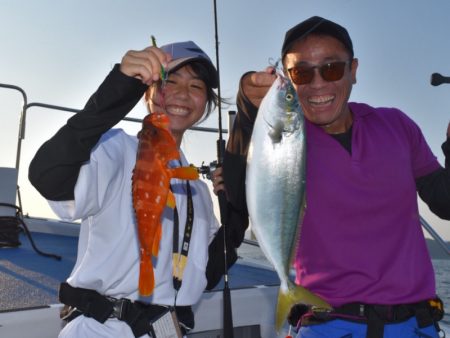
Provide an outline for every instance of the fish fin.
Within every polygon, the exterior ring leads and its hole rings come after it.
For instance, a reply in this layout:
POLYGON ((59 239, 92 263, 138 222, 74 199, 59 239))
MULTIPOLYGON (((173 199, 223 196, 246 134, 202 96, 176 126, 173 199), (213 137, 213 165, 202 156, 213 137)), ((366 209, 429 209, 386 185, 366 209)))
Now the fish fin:
POLYGON ((293 305, 300 303, 308 305, 312 305, 327 309, 332 309, 332 307, 324 300, 303 287, 289 282, 287 288, 280 287, 277 304, 276 319, 276 331, 279 332, 287 318, 289 312, 293 305))
POLYGON ((273 125, 271 130, 268 133, 269 136, 272 141, 272 143, 278 143, 280 142, 282 138, 282 134, 284 126, 282 122, 281 121, 277 121, 279 122, 274 125, 273 125))
POLYGON ((155 257, 157 257, 159 252, 159 244, 161 239, 162 233, 162 226, 160 225, 156 227, 152 244, 152 255, 155 257))
POLYGON ((150 296, 153 292, 155 283, 154 278, 154 272, 151 258, 149 254, 143 251, 141 253, 140 269, 139 282, 139 294, 145 297, 150 296))
POLYGON ((176 205, 176 202, 174 194, 169 190, 167 197, 167 200, 166 204, 169 208, 174 209, 176 205))
POLYGON ((172 177, 182 179, 191 180, 195 180, 199 178, 199 176, 197 168, 193 166, 187 166, 185 167, 181 167, 173 168, 171 169, 172 173, 172 177))

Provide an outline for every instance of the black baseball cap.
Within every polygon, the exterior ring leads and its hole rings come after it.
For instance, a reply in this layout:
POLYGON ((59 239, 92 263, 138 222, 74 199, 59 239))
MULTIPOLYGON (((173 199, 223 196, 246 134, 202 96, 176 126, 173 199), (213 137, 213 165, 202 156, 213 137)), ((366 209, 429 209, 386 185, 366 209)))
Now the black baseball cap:
POLYGON ((353 58, 354 54, 352 41, 346 29, 342 26, 330 20, 317 16, 313 16, 306 20, 301 22, 287 31, 285 37, 282 47, 282 59, 283 59, 294 43, 294 42, 307 36, 312 33, 317 34, 330 36, 335 38, 341 42, 350 54, 351 58, 353 58))
POLYGON ((185 42, 180 42, 168 44, 160 47, 163 51, 172 55, 172 59, 169 63, 166 69, 169 73, 175 71, 185 65, 191 62, 197 61, 203 63, 206 67, 208 71, 211 81, 212 88, 217 88, 218 84, 218 76, 217 71, 211 60, 207 54, 196 44, 192 41, 183 41, 185 42))

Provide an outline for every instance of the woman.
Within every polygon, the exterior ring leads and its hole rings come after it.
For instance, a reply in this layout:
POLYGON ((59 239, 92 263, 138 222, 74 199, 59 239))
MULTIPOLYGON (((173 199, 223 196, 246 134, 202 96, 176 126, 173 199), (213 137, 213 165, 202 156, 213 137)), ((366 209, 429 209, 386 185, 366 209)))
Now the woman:
MULTIPOLYGON (((191 308, 199 299, 208 282, 210 288, 217 283, 221 272, 208 273, 215 276, 207 281, 205 272, 208 261, 208 247, 219 227, 213 212, 212 201, 206 184, 200 180, 190 181, 189 188, 185 180, 171 179, 171 188, 176 198, 176 209, 165 208, 161 221, 163 230, 158 256, 153 261, 156 285, 151 296, 143 298, 138 291, 139 265, 140 260, 138 235, 132 199, 132 173, 135 165, 138 139, 120 129, 110 129, 131 110, 144 94, 149 112, 164 112, 171 118, 169 127, 179 148, 185 131, 207 116, 220 101, 214 91, 218 83, 217 72, 209 57, 192 41, 175 43, 158 48, 153 46, 140 51, 128 51, 120 63, 115 66, 81 112, 72 117, 58 132, 39 149, 29 168, 29 179, 41 194, 46 197, 56 214, 63 219, 82 219, 77 261, 67 282, 61 285, 60 300, 72 309, 65 317, 69 322, 60 333, 60 337, 148 337, 148 333, 158 336, 156 319, 162 316, 167 319, 171 307, 175 307, 181 329, 184 334, 195 325, 191 308), (172 256, 187 238, 190 238, 187 262, 180 285, 176 285, 172 273, 172 256), (193 213, 192 232, 186 236, 185 226, 193 213), (193 208, 189 208, 188 199, 192 199, 193 208)), ((241 242, 231 244, 230 265, 236 260, 235 249, 241 242)), ((217 235, 209 250, 214 253, 222 240, 217 235)), ((181 162, 173 165, 188 166, 186 158, 181 153, 181 162)))

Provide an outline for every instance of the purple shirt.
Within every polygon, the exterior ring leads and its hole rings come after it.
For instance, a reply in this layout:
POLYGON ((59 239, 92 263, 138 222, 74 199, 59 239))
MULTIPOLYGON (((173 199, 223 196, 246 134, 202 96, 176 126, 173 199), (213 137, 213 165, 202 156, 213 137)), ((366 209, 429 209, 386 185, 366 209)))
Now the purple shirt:
POLYGON ((419 216, 415 179, 428 174, 441 167, 432 153, 417 125, 400 110, 389 108, 373 108, 365 104, 349 103, 354 118, 352 130, 352 155, 321 128, 308 122, 306 131, 307 147, 306 208, 295 264, 297 278, 296 282, 321 296, 334 306, 352 302, 361 302, 373 304, 397 304, 414 302, 435 296, 435 282, 433 269, 420 223, 419 216))

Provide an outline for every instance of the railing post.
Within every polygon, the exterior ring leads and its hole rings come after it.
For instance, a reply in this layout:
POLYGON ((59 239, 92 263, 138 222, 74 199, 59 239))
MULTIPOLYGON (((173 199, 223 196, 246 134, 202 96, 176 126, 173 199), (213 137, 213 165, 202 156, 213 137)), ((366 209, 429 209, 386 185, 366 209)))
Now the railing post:
POLYGON ((420 220, 422 227, 426 229, 427 231, 433 238, 442 248, 447 255, 450 256, 450 250, 449 246, 432 227, 422 216, 420 216, 420 220))
POLYGON ((27 96, 24 90, 18 86, 6 84, 0 84, 0 87, 19 91, 21 94, 23 99, 23 103, 21 112, 20 116, 19 129, 18 140, 16 158, 16 164, 15 166, 17 170, 18 173, 19 171, 20 160, 21 150, 21 143, 25 136, 25 124, 26 118, 27 100, 27 96))

